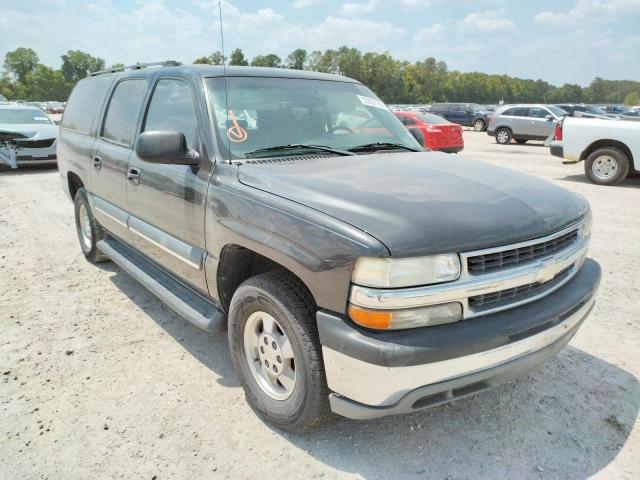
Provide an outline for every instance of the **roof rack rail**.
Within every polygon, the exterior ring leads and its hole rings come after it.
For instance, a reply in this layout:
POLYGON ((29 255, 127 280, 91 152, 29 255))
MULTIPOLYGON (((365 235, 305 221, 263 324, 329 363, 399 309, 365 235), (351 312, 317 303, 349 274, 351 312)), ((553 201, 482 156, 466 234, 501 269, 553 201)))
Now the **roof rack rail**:
POLYGON ((166 60, 161 62, 145 63, 139 63, 134 65, 112 68, 94 72, 90 73, 90 76, 95 76, 104 74, 111 73, 121 72, 127 70, 137 70, 145 68, 152 67, 179 66, 183 64, 177 61, 171 60, 166 60))

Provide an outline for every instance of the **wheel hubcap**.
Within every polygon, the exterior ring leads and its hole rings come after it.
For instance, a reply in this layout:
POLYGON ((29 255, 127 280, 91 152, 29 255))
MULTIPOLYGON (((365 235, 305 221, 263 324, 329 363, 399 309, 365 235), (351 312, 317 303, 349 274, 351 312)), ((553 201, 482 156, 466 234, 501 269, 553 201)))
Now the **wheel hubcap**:
POLYGON ((90 251, 92 246, 91 225, 89 215, 87 210, 84 204, 81 204, 78 213, 80 233, 81 240, 86 251, 90 251))
POLYGON ((608 179, 616 173, 617 169, 617 162, 613 157, 609 156, 601 156, 596 159, 593 163, 592 167, 592 171, 595 176, 601 179, 608 179))
POLYGON ((274 317, 265 312, 259 311, 250 315, 245 325, 244 334, 244 347, 246 359, 250 370, 257 383, 266 394, 277 400, 286 400, 294 391, 296 376, 294 356, 291 344, 285 332, 274 317))
POLYGON ((476 131, 482 131, 484 126, 483 122, 477 120, 474 126, 476 131))
POLYGON ((507 132, 503 131, 499 131, 498 134, 497 138, 500 143, 505 143, 507 142, 509 137, 507 132))

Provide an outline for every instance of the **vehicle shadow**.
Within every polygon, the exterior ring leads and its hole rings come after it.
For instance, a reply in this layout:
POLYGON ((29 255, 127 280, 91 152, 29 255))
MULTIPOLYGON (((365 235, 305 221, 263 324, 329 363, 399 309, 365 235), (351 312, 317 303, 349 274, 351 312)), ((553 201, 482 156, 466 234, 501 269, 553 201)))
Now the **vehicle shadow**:
MULTIPOLYGON (((476 396, 414 414, 367 421, 355 421, 336 416, 318 430, 305 435, 290 434, 266 425, 271 430, 332 469, 369 479, 454 478, 492 479, 499 478, 547 478, 582 479, 593 475, 612 462, 626 442, 637 418, 640 406, 640 383, 634 375, 570 345, 548 363, 525 377, 476 396)), ((113 274, 108 278, 129 298, 201 363, 220 377, 218 383, 227 387, 238 387, 239 383, 232 367, 225 334, 211 335, 196 328, 173 312, 115 264, 108 262, 98 266, 113 274)))
POLYGON ((0 176, 7 175, 18 176, 22 175, 26 175, 49 172, 54 170, 57 171, 57 164, 40 164, 42 165, 21 166, 17 169, 12 169, 9 167, 4 165, 0 165, 0 176))
MULTIPOLYGON (((618 184, 614 185, 614 187, 631 188, 640 188, 640 176, 630 175, 618 184)), ((592 183, 584 174, 580 174, 576 175, 569 175, 562 177, 557 177, 556 180, 563 180, 572 182, 589 184, 597 187, 601 186, 592 183)), ((604 186, 601 188, 609 188, 604 186)))
POLYGON ((304 436, 281 434, 328 466, 369 479, 452 478, 494 479, 499 478, 545 478, 584 479, 598 472, 615 458, 629 436, 637 417, 640 403, 640 383, 632 374, 573 347, 567 347, 560 355, 526 377, 473 397, 407 416, 390 417, 363 422, 339 418, 315 433, 304 436))
POLYGON ((114 273, 109 278, 119 289, 195 358, 201 363, 219 376, 218 383, 226 387, 239 387, 240 383, 234 373, 228 348, 226 332, 214 335, 199 329, 178 315, 147 290, 138 282, 112 262, 96 264, 103 270, 114 273))

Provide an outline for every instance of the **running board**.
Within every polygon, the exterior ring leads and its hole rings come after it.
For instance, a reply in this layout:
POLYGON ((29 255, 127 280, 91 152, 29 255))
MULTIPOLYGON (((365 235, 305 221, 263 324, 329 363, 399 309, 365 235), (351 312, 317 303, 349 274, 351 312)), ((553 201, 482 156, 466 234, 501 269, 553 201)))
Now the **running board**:
POLYGON ((201 295, 189 288, 113 237, 107 236, 104 240, 98 241, 97 248, 106 255, 127 273, 135 279, 164 303, 178 314, 199 328, 217 334, 226 328, 226 319, 224 313, 217 309, 214 304, 201 295))

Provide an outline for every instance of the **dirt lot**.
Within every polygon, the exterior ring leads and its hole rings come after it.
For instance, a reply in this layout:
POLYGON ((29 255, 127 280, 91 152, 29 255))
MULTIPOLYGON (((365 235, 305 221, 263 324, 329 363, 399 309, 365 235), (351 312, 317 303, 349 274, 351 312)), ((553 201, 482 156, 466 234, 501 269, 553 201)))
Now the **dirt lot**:
POLYGON ((571 343, 558 357, 525 378, 476 397, 414 415, 362 422, 336 418, 323 429, 305 436, 286 435, 260 422, 243 400, 243 393, 232 370, 225 335, 211 337, 182 320, 111 263, 97 267, 86 262, 77 243, 71 203, 64 197, 55 168, 0 173, 0 479, 153 478, 272 478, 458 479, 531 478, 535 479, 640 478, 640 424, 637 420, 640 401, 640 322, 640 178, 631 179, 616 187, 599 187, 586 182, 581 166, 564 166, 540 144, 499 146, 483 133, 465 132, 466 156, 520 170, 546 179, 586 196, 593 206, 594 222, 591 255, 603 265, 603 281, 595 311, 571 343))

